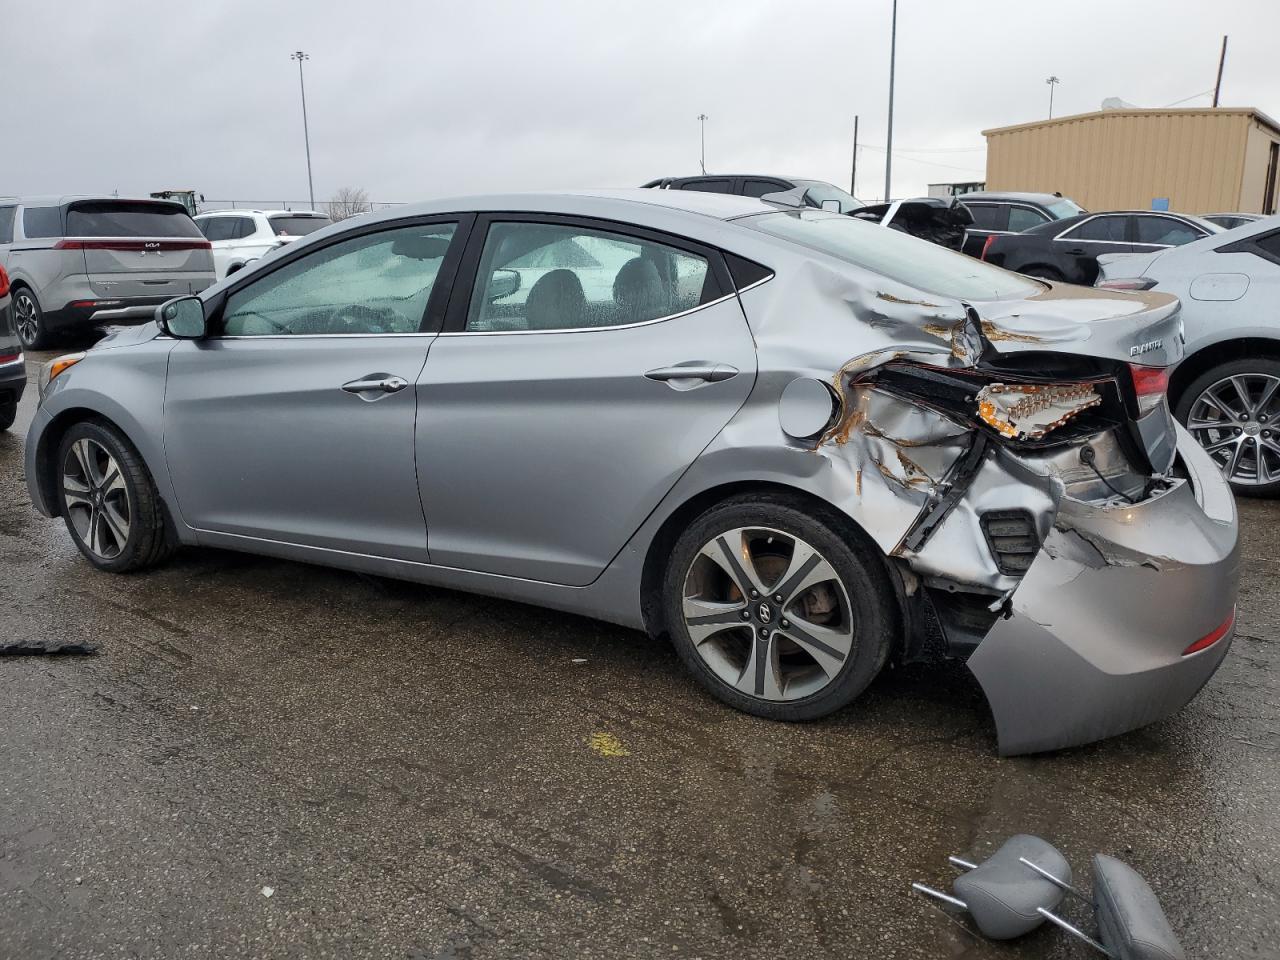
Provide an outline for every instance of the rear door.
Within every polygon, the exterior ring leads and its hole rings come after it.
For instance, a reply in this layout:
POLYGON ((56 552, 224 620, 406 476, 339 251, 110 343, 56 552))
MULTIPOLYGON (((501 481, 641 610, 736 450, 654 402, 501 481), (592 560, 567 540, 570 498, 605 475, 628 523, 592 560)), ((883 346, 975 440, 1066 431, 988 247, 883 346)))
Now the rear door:
POLYGON ((1091 286, 1096 281, 1099 269, 1096 258, 1101 254, 1133 252, 1134 248, 1131 238, 1133 234, 1132 216, 1124 214, 1104 214, 1089 217, 1064 231, 1054 239, 1055 263, 1062 271, 1067 281, 1091 286))
POLYGON ((1158 215, 1134 215, 1135 228, 1132 249, 1138 252, 1156 251, 1174 246, 1181 246, 1207 236, 1207 232, 1187 222, 1174 217, 1158 215))
POLYGON ((95 200, 69 203, 65 212, 65 238, 59 242, 59 249, 82 249, 86 271, 93 294, 105 298, 166 298, 198 292, 214 282, 214 267, 211 246, 181 205, 162 202, 95 200))
POLYGON ((460 278, 445 333, 435 342, 419 381, 418 464, 432 563, 562 584, 583 585, 594 581, 686 469, 743 404, 756 378, 754 343, 720 254, 695 243, 618 224, 560 217, 481 217, 465 257, 462 277, 472 277, 469 298, 460 278))
POLYGON ((417 486, 413 436, 417 407, 414 387, 443 314, 463 221, 451 217, 377 226, 308 250, 246 277, 212 313, 213 335, 200 341, 178 341, 170 355, 164 410, 164 448, 182 519, 197 530, 425 563, 426 531, 417 486))

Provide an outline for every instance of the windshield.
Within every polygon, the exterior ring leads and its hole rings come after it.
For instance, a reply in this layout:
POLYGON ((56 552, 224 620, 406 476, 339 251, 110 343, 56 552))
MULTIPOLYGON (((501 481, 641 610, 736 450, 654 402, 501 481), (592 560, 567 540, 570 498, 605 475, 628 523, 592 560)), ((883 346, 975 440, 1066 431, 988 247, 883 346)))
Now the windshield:
POLYGON ((807 188, 804 197, 806 204, 814 207, 821 208, 823 201, 834 200, 840 204, 840 213, 849 213, 865 206, 850 194, 831 184, 822 181, 806 180, 794 180, 795 185, 807 188))
POLYGON ((900 232, 834 213, 806 210, 765 214, 743 218, 737 222, 756 230, 821 252, 923 291, 964 300, 991 300, 1029 297, 1043 290, 1038 283, 962 254, 900 232))
POLYGON ((1051 213, 1054 219, 1060 220, 1086 213, 1087 211, 1070 199, 1063 198, 1046 205, 1047 210, 1051 213))
POLYGON ((186 211, 172 204, 136 202, 93 201, 73 204, 67 211, 67 235, 74 237, 197 238, 203 236, 186 211))
POLYGON ((303 236, 330 225, 332 221, 327 217, 321 216, 273 216, 268 219, 275 235, 296 237, 303 236))

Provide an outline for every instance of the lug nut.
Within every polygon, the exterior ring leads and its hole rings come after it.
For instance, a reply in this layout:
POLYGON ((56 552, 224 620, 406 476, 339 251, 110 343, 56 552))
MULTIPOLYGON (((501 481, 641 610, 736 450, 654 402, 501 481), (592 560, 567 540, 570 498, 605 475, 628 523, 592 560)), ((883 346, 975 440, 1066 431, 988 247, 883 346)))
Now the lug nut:
POLYGON ((751 615, 749 610, 744 609, 741 613, 741 617, 745 620, 749 620, 751 615))
POLYGON ((770 635, 770 631, 766 629, 761 630, 759 635, 762 642, 768 639, 770 635))
POLYGON ((759 594, 754 588, 750 592, 750 598, 754 599, 758 598, 759 594))
POLYGON ((780 624, 781 628, 786 629, 790 627, 789 620, 783 619, 780 624))
POLYGON ((781 604, 783 601, 783 597, 781 594, 777 594, 774 598, 775 602, 781 604))

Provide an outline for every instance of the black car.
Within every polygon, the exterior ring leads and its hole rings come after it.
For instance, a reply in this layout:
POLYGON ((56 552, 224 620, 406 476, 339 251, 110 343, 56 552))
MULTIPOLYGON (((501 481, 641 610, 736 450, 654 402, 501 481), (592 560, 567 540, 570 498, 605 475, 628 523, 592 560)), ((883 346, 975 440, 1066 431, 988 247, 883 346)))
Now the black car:
POLYGON ((958 197, 973 215, 974 225, 968 229, 962 251, 974 257, 979 257, 987 237, 1007 233, 1018 233, 1038 226, 1085 213, 1084 209, 1073 201, 1058 194, 1022 192, 971 192, 958 197))
POLYGON ((1104 253, 1151 252, 1188 243, 1223 230, 1217 225, 1193 216, 1151 211, 1118 211, 1094 214, 1085 214, 1038 226, 1021 233, 988 237, 980 254, 982 259, 1004 268, 1045 279, 1093 286, 1098 276, 1097 256, 1104 253))
POLYGON ((9 279, 4 269, 0 265, 0 430, 7 430, 16 420, 17 407, 26 386, 26 372, 23 354, 13 323, 9 279))
POLYGON ((804 188, 803 200, 806 205, 821 209, 824 203, 833 201, 839 204, 839 213, 849 213, 862 208, 863 204, 847 192, 827 182, 810 179, 801 179, 760 174, 746 175, 724 174, 660 178, 642 185, 646 188, 685 190, 756 197, 804 188))

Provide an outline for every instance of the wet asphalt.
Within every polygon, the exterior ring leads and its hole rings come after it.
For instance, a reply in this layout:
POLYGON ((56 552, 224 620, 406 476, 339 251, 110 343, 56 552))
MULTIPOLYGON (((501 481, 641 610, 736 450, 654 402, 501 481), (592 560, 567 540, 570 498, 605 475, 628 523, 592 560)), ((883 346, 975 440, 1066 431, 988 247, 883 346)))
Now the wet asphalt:
POLYGON ((36 399, 30 389, 15 429, 0 436, 0 637, 97 641, 98 654, 0 658, 0 958, 387 957, 409 960, 549 957, 858 958, 1081 958, 1094 955, 1047 927, 1010 945, 991 944, 910 891, 911 880, 948 884, 947 853, 981 859, 1014 832, 1036 832, 1060 847, 1082 877, 1094 852, 1116 855, 1148 877, 1192 958, 1280 957, 1280 504, 1242 501, 1244 560, 1238 639, 1222 669, 1186 711, 1153 727, 1100 744, 1043 757, 1000 759, 983 697, 961 664, 887 671, 853 707, 823 722, 788 726, 748 717, 715 703, 688 679, 671 649, 627 630, 516 604, 234 553, 187 549, 159 571, 125 577, 96 573, 77 553, 61 524, 36 515, 24 490, 21 442, 36 399))

